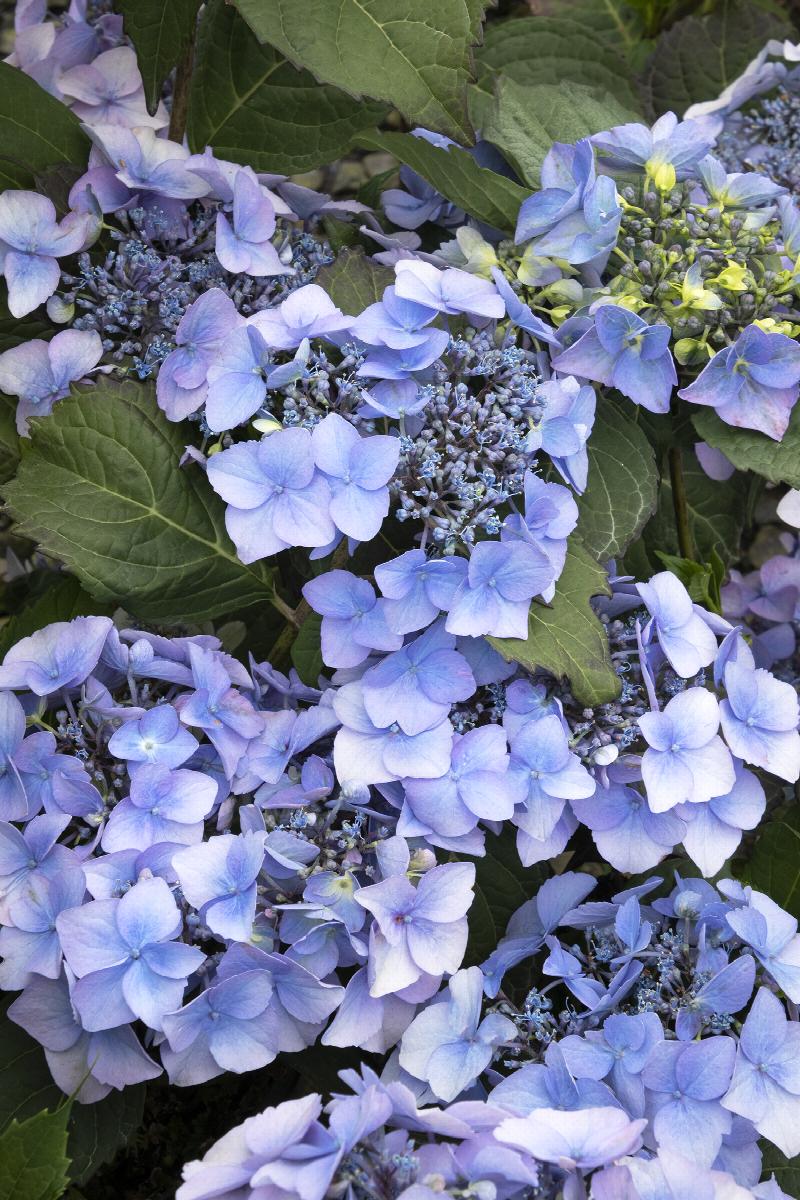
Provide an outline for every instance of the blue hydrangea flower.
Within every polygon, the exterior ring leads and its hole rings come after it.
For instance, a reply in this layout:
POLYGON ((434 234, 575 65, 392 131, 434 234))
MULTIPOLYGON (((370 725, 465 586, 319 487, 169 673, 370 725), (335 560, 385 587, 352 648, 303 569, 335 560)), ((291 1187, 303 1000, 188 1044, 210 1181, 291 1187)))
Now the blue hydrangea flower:
POLYGON ((187 761, 197 749, 198 742, 189 731, 182 727, 178 714, 171 704, 161 704, 149 710, 139 719, 128 721, 115 732, 109 741, 109 750, 119 758, 127 760, 132 764, 143 763, 160 764, 170 768, 177 768, 187 761))
POLYGON ((714 119, 679 120, 671 111, 660 116, 651 128, 637 123, 624 124, 592 136, 591 141, 601 154, 609 156, 607 164, 613 167, 638 167, 651 177, 659 190, 670 191, 678 178, 683 178, 705 157, 715 140, 718 123, 714 119))
POLYGON ((56 622, 15 643, 7 653, 0 668, 0 688, 28 689, 38 696, 47 696, 63 688, 76 687, 83 683, 98 663, 106 638, 113 624, 108 617, 78 617, 69 622, 56 622))
POLYGON ((541 449, 549 455, 560 474, 577 492, 584 492, 588 479, 588 459, 586 444, 594 424, 596 404, 595 390, 586 384, 582 386, 572 375, 563 378, 555 377, 539 384, 537 392, 543 407, 541 418, 533 424, 525 445, 526 451, 531 452, 541 449))
POLYGON ((215 253, 222 266, 232 274, 245 274, 260 277, 295 273, 292 267, 284 265, 276 248, 270 240, 275 228, 275 211, 271 202, 260 186, 255 175, 250 168, 243 168, 236 173, 233 188, 233 208, 230 220, 223 212, 217 214, 215 253))
POLYGON ((467 562, 460 557, 428 558, 423 550, 415 549, 375 567, 375 579, 385 599, 383 609, 388 626, 399 635, 427 627, 438 615, 440 611, 449 611, 456 591, 467 573, 467 562))
POLYGON ((677 814, 685 822, 686 830, 682 840, 685 850, 705 876, 712 876, 718 873, 740 844, 743 831, 756 828, 764 814, 766 803, 764 790, 756 776, 736 761, 734 786, 725 795, 713 797, 705 804, 681 806, 677 814))
POLYGON ((800 348, 794 340, 783 334, 766 332, 755 325, 749 325, 739 336, 733 344, 715 355, 694 382, 679 391, 679 396, 691 402, 713 407, 721 419, 730 425, 757 430, 780 442, 786 430, 792 410, 800 393, 800 348))
POLYGON ((400 456, 400 442, 398 438, 383 435, 361 436, 352 424, 336 413, 329 413, 312 431, 312 442, 316 466, 323 473, 331 488, 330 515, 337 528, 349 537, 365 542, 376 536, 389 509, 389 492, 387 484, 394 474, 400 456))
POLYGON ((669 349, 670 329, 666 324, 649 325, 641 316, 615 304, 602 304, 595 312, 594 325, 565 350, 555 356, 552 363, 561 373, 569 373, 613 387, 637 404, 652 412, 662 414, 668 412, 673 388, 677 382, 677 372, 669 349))
POLYGON ((200 844, 178 851, 172 859, 184 896, 197 909, 210 929, 224 939, 248 941, 251 935, 256 905, 256 881, 264 863, 264 833, 253 832, 238 835, 228 834, 212 837, 200 844))
POLYGON ((719 706, 724 735, 733 753, 751 765, 758 766, 791 783, 800 779, 800 743, 798 701, 796 693, 790 684, 780 681, 763 669, 754 669, 745 663, 729 662, 725 669, 724 678, 727 697, 719 706))
POLYGON ((434 779, 405 779, 404 786, 406 803, 416 818, 433 832, 447 838, 459 837, 474 829, 479 820, 496 821, 509 819, 513 813, 518 794, 516 782, 508 773, 509 760, 504 732, 499 726, 488 725, 454 737, 450 768, 442 777, 434 779))
POLYGON ((217 785, 211 777, 194 770, 171 770, 163 764, 143 764, 131 779, 130 794, 119 801, 110 813, 102 837, 102 848, 108 852, 132 849, 141 850, 165 842, 181 845, 193 844, 202 841, 204 827, 203 820, 210 812, 216 800, 217 785))
POLYGON ((526 723, 512 739, 510 747, 509 781, 517 788, 516 802, 519 807, 514 819, 517 826, 532 838, 543 841, 549 837, 565 809, 567 800, 585 798, 594 794, 596 782, 571 750, 560 719, 552 714, 526 723))
POLYGON ((566 559, 568 536, 577 524, 579 512, 576 502, 568 489, 559 484, 544 481, 531 471, 526 471, 524 479, 524 515, 513 514, 504 521, 501 537, 503 542, 523 541, 537 551, 545 554, 551 565, 552 579, 548 587, 544 588, 541 593, 544 600, 551 601, 555 593, 555 583, 562 573, 566 559))
POLYGON ((121 899, 97 900, 61 913, 55 921, 65 958, 78 979, 72 995, 84 1028, 90 1031, 114 1028, 140 1018, 152 1029, 161 1030, 163 1015, 179 1006, 189 977, 206 959, 201 950, 175 941, 182 929, 181 915, 167 883, 159 877, 139 880, 121 899))
POLYGON ((396 721, 405 734, 417 734, 447 718, 454 702, 468 700, 475 690, 475 680, 467 662, 455 648, 455 636, 446 632, 441 622, 437 622, 403 648, 389 654, 362 676, 364 704, 370 719, 382 727, 396 721))
POLYGON ((190 152, 180 144, 157 136, 153 128, 141 127, 131 129, 117 124, 103 123, 83 126, 89 136, 111 165, 118 180, 134 193, 147 192, 163 198, 177 200, 191 200, 206 195, 209 190, 208 185, 185 166, 190 152))
POLYGON ((392 781, 412 775, 421 778, 438 778, 449 769, 453 728, 448 719, 438 719, 429 728, 412 735, 405 734, 395 721, 383 726, 376 725, 370 718, 366 709, 362 684, 353 682, 339 688, 333 702, 336 715, 342 723, 334 742, 334 765, 338 779, 344 783, 372 784, 392 781))
POLYGON ((479 967, 457 971, 447 984, 449 996, 428 1006, 417 1016, 403 1035, 400 1046, 400 1065, 413 1076, 428 1083, 434 1094, 442 1100, 451 1101, 468 1088, 489 1065, 498 1046, 515 1038, 516 1028, 509 1019, 499 1014, 490 1014, 482 1019, 483 978, 479 967))
POLYGON ((672 572, 660 572, 652 577, 649 582, 635 585, 650 614, 652 627, 660 647, 673 669, 684 678, 691 678, 714 661, 717 651, 717 639, 698 606, 694 605, 685 587, 672 572))
POLYGON ((448 631, 459 635, 474 636, 489 634, 499 637, 527 638, 529 603, 535 595, 543 594, 553 581, 553 568, 547 556, 526 543, 516 540, 504 543, 485 541, 477 544, 470 555, 466 577, 455 592, 449 609, 446 625, 448 631))
POLYGON ((370 938, 369 978, 371 995, 382 996, 413 984, 424 974, 441 977, 444 973, 455 973, 461 964, 467 944, 467 912, 472 902, 475 877, 474 865, 462 862, 437 866, 423 875, 416 888, 405 876, 393 876, 380 883, 361 888, 356 897, 357 902, 373 914, 375 919, 370 938))
POLYGON ((641 1145, 641 1135, 647 1123, 644 1119, 631 1120, 620 1108, 601 1107, 575 1111, 562 1111, 555 1109, 539 1109, 529 1116, 504 1120, 495 1131, 496 1140, 524 1150, 541 1161, 568 1166, 569 1170, 597 1168, 636 1151, 641 1145))
POLYGON ((313 610, 322 616, 321 633, 321 648, 323 660, 328 666, 340 668, 357 666, 368 658, 371 650, 396 651, 402 646, 402 635, 389 627, 387 602, 377 598, 371 584, 347 571, 335 570, 318 576, 303 586, 303 594, 313 610))
POLYGON ((713 796, 728 795, 735 782, 734 764, 729 751, 718 734, 720 718, 719 706, 715 695, 704 688, 693 687, 673 697, 662 712, 648 712, 639 717, 638 723, 648 744, 641 766, 649 806, 653 812, 665 812, 681 803, 705 803, 713 796))
MULTIPOLYGON (((158 404, 171 420, 180 421, 197 409, 205 400, 208 391, 207 378, 210 369, 220 355, 225 354, 229 337, 242 321, 230 297, 219 288, 211 288, 205 292, 186 310, 175 331, 176 348, 169 353, 162 362, 156 381, 158 404)), ((260 391, 255 411, 263 401, 264 392, 260 391)))
POLYGON ((59 223, 53 202, 35 192, 10 190, 0 194, 0 260, 8 289, 8 305, 11 315, 18 318, 27 315, 43 303, 55 292, 60 280, 59 258, 74 254, 86 247, 96 231, 95 221, 89 214, 71 212, 59 223))
POLYGON ((687 824, 673 811, 655 812, 637 789, 612 782, 608 787, 598 786, 593 796, 585 800, 571 799, 571 807, 582 824, 591 830, 594 842, 601 856, 617 870, 629 873, 638 873, 652 868, 684 838, 687 824))
POLYGON ((502 318, 506 307, 493 282, 456 268, 449 268, 443 271, 430 263, 414 259, 400 259, 395 266, 395 293, 400 299, 410 301, 448 315, 466 314, 480 318, 502 318))
POLYGON ((753 1123, 760 1134, 776 1145, 789 1158, 800 1153, 800 1024, 787 1019, 782 1004, 772 992, 762 987, 758 992, 740 1033, 733 1076, 730 1087, 722 1102, 725 1108, 744 1117, 753 1123))
POLYGON ((81 120, 91 124, 117 124, 131 128, 148 126, 158 130, 169 125, 169 116, 163 102, 159 102, 156 112, 152 117, 147 110, 143 84, 135 52, 130 46, 116 46, 102 52, 90 62, 86 61, 58 72, 58 89, 65 97, 75 115, 81 120))
POLYGON ((729 1086, 736 1056, 736 1043, 731 1037, 712 1037, 688 1044, 672 1041, 662 1041, 656 1045, 642 1073, 642 1079, 648 1094, 648 1108, 657 1145, 688 1155, 702 1167, 712 1167, 721 1146, 723 1137, 731 1128, 731 1115, 720 1103, 729 1086))
POLYGON ((741 939, 752 948, 761 964, 794 1004, 800 1002, 800 937, 797 920, 784 911, 767 896, 748 888, 745 889, 746 905, 728 912, 726 918, 728 924, 741 939))
POLYGON ((23 341, 0 355, 0 390, 19 399, 16 416, 17 430, 23 436, 28 433, 28 421, 30 417, 48 415, 57 401, 68 395, 71 385, 89 375, 98 364, 104 350, 100 337, 95 331, 67 329, 58 333, 48 342, 38 339, 23 341))
POLYGON ((61 973, 62 953, 56 922, 58 915, 64 910, 74 908, 82 903, 86 890, 84 872, 76 863, 50 876, 31 877, 25 887, 19 889, 9 905, 10 925, 0 928, 0 986, 5 990, 19 990, 27 986, 34 975, 57 979, 61 973))
POLYGON ((335 337, 349 330, 353 318, 342 313, 336 306, 323 288, 316 284, 308 284, 295 290, 276 307, 259 311, 251 320, 270 348, 284 350, 296 349, 306 339, 335 337))
POLYGON ((653 1011, 633 1015, 614 1014, 606 1018, 600 1030, 588 1030, 583 1036, 567 1035, 559 1043, 567 1066, 572 1074, 582 1079, 607 1080, 616 1096, 631 1116, 641 1117, 645 1115, 645 1088, 642 1079, 642 1072, 653 1051, 664 1039, 663 1028, 659 1018, 653 1011))
POLYGON ((305 428, 280 430, 263 440, 239 443, 213 456, 208 462, 208 474, 211 485, 227 504, 226 527, 243 563, 250 563, 296 545, 315 547, 328 545, 335 538, 336 530, 329 513, 331 495, 328 483, 316 469, 310 432, 305 428))

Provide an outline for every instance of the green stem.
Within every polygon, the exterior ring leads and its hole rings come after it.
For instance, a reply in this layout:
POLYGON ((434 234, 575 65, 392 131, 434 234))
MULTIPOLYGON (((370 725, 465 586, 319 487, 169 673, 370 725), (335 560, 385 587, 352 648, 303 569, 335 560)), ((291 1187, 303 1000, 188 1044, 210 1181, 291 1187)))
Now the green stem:
POLYGON ((683 472, 681 451, 679 447, 674 446, 669 449, 668 454, 673 503, 680 554, 684 558, 695 561, 695 551, 691 529, 685 483, 683 472))

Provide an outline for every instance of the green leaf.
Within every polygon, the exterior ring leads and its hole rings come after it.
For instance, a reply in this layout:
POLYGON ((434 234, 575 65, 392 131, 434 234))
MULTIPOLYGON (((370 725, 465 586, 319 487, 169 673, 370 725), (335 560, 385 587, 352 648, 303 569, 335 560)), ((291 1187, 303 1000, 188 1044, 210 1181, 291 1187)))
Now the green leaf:
POLYGON ((200 0, 116 0, 115 8, 123 16, 124 32, 133 43, 144 86, 147 108, 152 115, 156 112, 166 78, 184 55, 194 34, 200 0))
POLYGON ((36 338, 49 340, 58 330, 50 321, 32 314, 23 318, 14 318, 10 313, 7 306, 5 292, 0 298, 0 353, 22 342, 36 338))
POLYGON ((261 42, 270 43, 295 65, 309 70, 322 82, 336 85, 355 96, 365 95, 395 105, 410 122, 444 133, 461 142, 472 143, 473 135, 466 113, 466 92, 471 66, 470 45, 476 40, 485 4, 478 0, 407 0, 399 7, 396 0, 233 0, 261 42))
MULTIPOLYGON (((747 481, 739 474, 726 481, 716 481, 709 478, 701 468, 693 453, 689 451, 682 454, 682 469, 690 529, 697 553, 701 561, 708 561, 715 549, 729 561, 735 559, 739 552, 742 529, 744 525, 748 498, 747 481)), ((656 515, 647 527, 644 536, 646 545, 651 557, 657 552, 680 553, 677 535, 671 481, 666 468, 661 477, 656 515)))
POLYGON ((530 194, 529 190, 493 171, 478 166, 469 153, 457 147, 441 148, 408 133, 376 133, 358 135, 357 143, 368 149, 385 151, 409 166, 426 179, 443 195, 476 219, 510 233, 515 229, 520 205, 530 194))
POLYGON ((46 591, 33 602, 14 614, 0 633, 0 660, 12 645, 47 625, 59 621, 68 621, 79 615, 97 615, 102 606, 82 588, 77 578, 69 574, 52 572, 52 581, 46 591))
POLYGON ((535 893, 547 877, 547 868, 542 865, 526 868, 522 866, 516 847, 515 832, 507 825, 499 836, 487 834, 485 856, 475 860, 476 873, 475 898, 468 915, 469 927, 469 939, 464 966, 477 965, 484 961, 495 948, 503 935, 511 915, 535 893))
POLYGON ((699 436, 711 446, 722 451, 734 466, 741 470, 750 470, 774 483, 786 483, 795 488, 800 487, 800 405, 795 405, 786 431, 782 440, 778 442, 758 432, 727 425, 710 409, 704 410, 693 417, 693 424, 699 436))
POLYGON ((796 1157, 788 1159, 770 1142, 763 1140, 759 1144, 762 1154, 762 1179, 767 1180, 774 1174, 777 1182, 783 1193, 790 1197, 795 1196, 800 1196, 800 1160, 796 1157))
POLYGON ((657 39, 647 73, 647 80, 656 114, 671 110, 681 114, 693 103, 714 98, 741 74, 770 38, 782 39, 793 36, 792 25, 787 19, 763 8, 749 0, 722 0, 710 14, 702 16, 690 15, 677 22, 657 39))
POLYGON ((291 660, 303 683, 310 687, 317 687, 319 678, 324 669, 321 648, 321 616, 312 612, 304 621, 291 647, 290 654, 291 660))
POLYGON ((69 1182, 67 1172, 70 1162, 66 1153, 67 1141, 67 1124, 70 1106, 66 1104, 56 1112, 42 1111, 20 1123, 15 1120, 0 1135, 0 1200, 55 1200, 63 1194, 69 1182))
POLYGON ((38 542, 44 552, 64 562, 99 601, 123 605, 141 620, 190 623, 221 615, 272 599, 271 574, 265 564, 242 565, 224 528, 224 506, 198 468, 178 466, 185 446, 185 430, 167 420, 157 407, 154 385, 106 378, 60 402, 48 418, 32 422, 32 439, 22 458, 16 478, 5 486, 4 493, 20 533, 38 542))
POLYGON ((338 158, 347 151, 355 134, 380 122, 385 112, 385 104, 356 100, 338 88, 319 84, 309 72, 297 69, 272 45, 262 45, 236 11, 219 0, 207 4, 200 27, 191 84, 187 132, 190 148, 201 152, 209 144, 220 157, 247 164, 260 171, 299 174, 338 158))
POLYGON ((549 671, 557 677, 567 676, 577 701, 591 706, 607 702, 618 696, 620 685, 612 666, 605 629, 590 607, 590 597, 610 594, 606 572, 598 565, 576 535, 569 539, 565 566, 557 585, 554 599, 550 607, 534 602, 531 607, 527 640, 491 638, 486 639, 508 660, 517 662, 531 671, 538 667, 549 671))
POLYGON ((541 164, 555 141, 571 143, 581 138, 619 124, 639 120, 638 116, 608 91, 569 82, 527 85, 519 83, 514 78, 500 77, 494 103, 483 115, 481 135, 499 148, 524 180, 532 187, 539 187, 541 164))
POLYGON ((0 61, 0 188, 34 188, 36 174, 55 164, 63 162, 86 166, 91 143, 80 127, 80 123, 67 106, 51 96, 32 79, 20 70, 0 61))
POLYGON ((740 873, 744 880, 757 890, 765 893, 777 904, 796 918, 800 918, 800 815, 795 808, 786 818, 769 821, 762 827, 751 856, 740 873))
MULTIPOLYGON (((70 1177, 74 1183, 83 1183, 105 1162, 110 1161, 141 1124, 146 1089, 142 1084, 111 1095, 92 1105, 72 1104, 69 1110, 67 1153, 72 1162, 70 1177)), ((14 1120, 21 1122, 47 1108, 54 1109, 65 1101, 63 1094, 53 1081, 40 1045, 5 1015, 6 1004, 0 1012, 0 1132, 14 1120)))
POLYGON ((478 79, 477 89, 490 99, 498 77, 509 78, 522 85, 555 85, 565 80, 598 88, 613 94, 629 111, 640 111, 640 102, 632 84, 630 71, 624 58, 580 21, 561 15, 531 18, 519 18, 489 23, 483 45, 476 52, 478 79))
POLYGON ((320 269, 315 281, 325 289, 342 312, 357 315, 370 305, 380 300, 386 287, 394 282, 394 274, 392 270, 379 264, 367 257, 361 248, 350 249, 346 248, 340 253, 335 262, 320 269))
POLYGON ((588 486, 578 501, 580 514, 577 530, 586 548, 601 561, 620 555, 639 534, 655 509, 658 491, 658 473, 652 448, 646 436, 637 423, 610 401, 602 401, 587 445, 589 464, 588 486))

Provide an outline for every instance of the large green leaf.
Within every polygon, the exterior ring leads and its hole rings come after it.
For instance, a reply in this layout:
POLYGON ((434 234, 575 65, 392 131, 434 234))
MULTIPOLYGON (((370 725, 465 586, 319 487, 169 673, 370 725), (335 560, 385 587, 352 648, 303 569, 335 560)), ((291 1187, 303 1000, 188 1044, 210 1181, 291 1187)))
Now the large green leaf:
POLYGON ((296 66, 310 70, 321 82, 333 84, 354 95, 363 95, 393 104, 412 122, 441 132, 463 142, 471 142, 473 137, 466 113, 466 88, 470 78, 470 47, 477 37, 484 4, 477 0, 406 0, 398 6, 397 0, 233 0, 260 40, 271 44, 296 66))
POLYGON ((70 1161, 66 1153, 69 1105, 55 1112, 42 1111, 22 1122, 13 1121, 0 1135, 0 1200, 57 1200, 65 1191, 69 1181, 67 1173, 70 1161))
POLYGON ((547 877, 547 868, 542 865, 526 868, 521 865, 515 842, 515 831, 507 824, 499 835, 487 835, 485 856, 475 860, 476 873, 475 898, 469 912, 469 939, 464 966, 477 965, 484 961, 495 948, 503 935, 511 915, 535 893, 547 877))
POLYGON ((377 132, 358 136, 357 144, 369 149, 386 151, 427 179, 441 194, 477 219, 509 233, 515 229, 519 207, 531 192, 494 171, 478 166, 469 153, 457 147, 441 148, 410 134, 377 132))
MULTIPOLYGON (((70 1178, 77 1183, 85 1182, 104 1162, 109 1161, 141 1125, 146 1090, 143 1084, 110 1094, 103 1100, 91 1105, 73 1104, 69 1110, 67 1153, 71 1161, 70 1178)), ((0 1132, 14 1121, 23 1122, 46 1108, 54 1109, 64 1102, 64 1096, 53 1082, 41 1046, 23 1030, 5 1016, 5 1005, 0 1016, 0 1132)))
POLYGON ((370 305, 380 300, 386 287, 394 282, 394 272, 366 256, 361 248, 350 249, 344 248, 331 265, 323 267, 317 274, 316 282, 325 289, 335 303, 344 313, 357 315, 370 305))
POLYGON ((579 499, 580 518, 577 529, 586 548, 601 561, 622 554, 630 543, 636 538, 655 509, 658 490, 658 477, 653 450, 645 434, 634 420, 611 401, 602 401, 588 443, 589 472, 587 489, 579 499))
POLYGON ((566 562, 551 607, 535 602, 531 606, 527 640, 489 637, 490 642, 508 661, 516 661, 529 670, 542 668, 559 677, 567 676, 576 699, 587 705, 597 705, 614 699, 619 694, 620 682, 612 667, 605 628, 590 607, 590 597, 610 594, 606 573, 596 562, 576 535, 569 540, 566 562))
POLYGON ((105 378, 59 403, 51 416, 32 423, 32 440, 23 457, 16 477, 3 490, 20 532, 37 541, 45 552, 64 562, 100 602, 121 603, 142 621, 196 622, 271 599, 271 573, 264 564, 242 565, 224 528, 224 507, 197 466, 178 466, 186 442, 183 428, 168 421, 157 407, 153 385, 105 378))
POLYGON ((124 31, 133 43, 143 81, 147 105, 150 112, 155 114, 161 95, 164 81, 186 52, 194 32, 200 0, 116 0, 115 8, 123 17, 124 31))
MULTIPOLYGON (((683 453, 682 470, 687 503, 689 526, 698 558, 702 562, 707 561, 715 549, 728 563, 737 557, 746 514, 748 495, 747 480, 738 474, 726 481, 716 481, 709 478, 702 469, 692 453, 683 453)), ((656 515, 645 531, 644 541, 653 562, 656 551, 679 555, 681 549, 678 541, 671 483, 669 473, 665 470, 661 478, 656 515)))
POLYGON ((55 164, 63 162, 84 166, 88 159, 90 144, 77 119, 68 107, 51 96, 32 79, 20 70, 0 61, 0 188, 34 188, 36 174, 55 164))
POLYGON ((770 1142, 765 1140, 760 1143, 760 1148, 762 1152, 762 1179, 767 1180, 774 1174, 777 1182, 783 1193, 787 1196, 800 1196, 800 1159, 794 1157, 790 1159, 785 1156, 770 1142))
POLYGON ((705 409, 693 416, 693 424, 701 438, 713 447, 723 452, 734 466, 741 470, 750 470, 774 483, 787 483, 794 487, 800 487, 800 405, 795 405, 788 427, 781 441, 777 442, 763 434, 725 424, 712 409, 705 409))
POLYGON ((770 38, 794 37, 792 26, 788 19, 749 0, 721 0, 709 14, 702 16, 690 15, 677 22, 657 38, 647 73, 653 108, 656 113, 672 110, 681 115, 690 104, 714 98, 740 74, 770 38))
POLYGON ((800 918, 800 817, 796 810, 782 819, 772 820, 762 827, 751 855, 741 872, 747 882, 759 891, 766 893, 775 903, 795 917, 800 918))
POLYGON ((197 152, 210 144, 219 156, 269 172, 300 173, 338 158, 349 148, 354 134, 379 123, 386 109, 382 103, 357 100, 336 87, 319 84, 308 71, 297 69, 272 45, 262 45, 236 11, 220 0, 214 0, 206 6, 200 28, 191 87, 187 132, 190 147, 197 152))
POLYGON ((533 188, 539 185, 542 162, 554 142, 572 143, 581 138, 619 124, 637 120, 637 115, 607 91, 570 82, 525 85, 512 78, 500 77, 494 103, 485 110, 481 124, 482 135, 499 148, 521 177, 533 188))
MULTIPOLYGON (((498 78, 509 78, 522 85, 554 85, 564 81, 571 81, 605 90, 615 96, 628 110, 638 111, 640 103, 631 81, 630 71, 624 58, 581 22, 566 16, 549 16, 534 18, 519 18, 489 23, 483 45, 476 53, 478 80, 476 89, 484 99, 491 99, 498 78)), ((475 96, 470 94, 471 111, 475 96)))

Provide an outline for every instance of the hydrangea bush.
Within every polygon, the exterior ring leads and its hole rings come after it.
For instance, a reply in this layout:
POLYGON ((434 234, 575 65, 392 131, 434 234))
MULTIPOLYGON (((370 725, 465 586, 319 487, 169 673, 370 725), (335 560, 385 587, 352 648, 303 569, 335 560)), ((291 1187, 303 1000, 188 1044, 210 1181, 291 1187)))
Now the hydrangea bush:
POLYGON ((641 64, 615 56, 602 22, 588 42, 578 13, 488 21, 482 46, 464 5, 416 6, 403 19, 337 0, 303 3, 80 3, 54 14, 39 0, 19 0, 0 116, 9 141, 0 194, 2 455, 7 624, 0 634, 0 975, 9 1063, 0 1062, 0 1149, 14 1164, 46 1159, 52 1197, 92 1179, 138 1125, 146 1084, 214 1112, 210 1134, 183 1147, 178 1200, 434 1200, 728 1200, 790 1197, 800 1146, 800 897, 796 883, 800 581, 800 246, 792 41, 730 45, 714 14, 679 18, 667 4, 618 14, 632 41, 657 38, 644 88, 641 64), (691 81, 686 43, 702 35, 745 71, 721 93, 706 79, 667 106, 669 53, 691 81), (356 147, 386 168, 356 189, 307 174, 356 147), (217 1098, 240 1076, 263 1109, 237 1123, 217 1098), (580 62, 548 76, 539 48, 567 42, 580 62), (302 34, 334 18, 336 55, 302 34), (20 1087, 17 1054, 36 1062, 42 1086, 20 1087))

